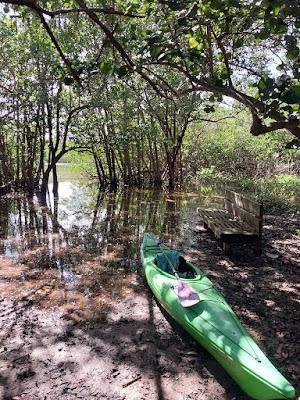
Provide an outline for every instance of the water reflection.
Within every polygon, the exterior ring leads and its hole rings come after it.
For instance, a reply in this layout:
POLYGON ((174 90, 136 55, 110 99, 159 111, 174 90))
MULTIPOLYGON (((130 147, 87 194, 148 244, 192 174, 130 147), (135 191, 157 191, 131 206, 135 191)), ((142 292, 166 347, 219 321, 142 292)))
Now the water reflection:
MULTIPOLYGON (((123 260, 131 261, 137 257, 139 244, 145 231, 151 231, 164 236, 172 242, 172 238, 181 234, 184 227, 184 220, 187 215, 196 215, 196 209, 199 204, 199 199, 197 195, 176 193, 171 195, 163 192, 153 191, 128 190, 120 192, 107 193, 102 191, 97 191, 95 186, 65 183, 60 185, 60 199, 49 198, 49 207, 42 207, 36 199, 31 200, 23 196, 2 198, 0 202, 0 253, 7 256, 22 257, 31 251, 39 249, 42 253, 44 258, 48 255, 50 265, 54 262, 53 257, 61 252, 65 248, 76 248, 87 254, 100 254, 104 256, 114 253, 121 255, 123 260)), ((41 266, 45 265, 45 260, 41 258, 41 266)))
POLYGON ((128 190, 110 193, 99 191, 96 186, 62 182, 60 186, 59 200, 50 196, 47 208, 40 205, 37 198, 29 199, 20 195, 0 198, 0 254, 2 254, 2 274, 9 280, 14 268, 14 273, 21 268, 19 278, 24 282, 42 280, 44 284, 54 280, 63 285, 65 290, 83 285, 81 289, 85 294, 96 292, 94 283, 99 277, 99 268, 114 269, 120 273, 120 269, 126 274, 137 270, 140 265, 139 254, 139 246, 145 231, 151 231, 162 236, 165 241, 172 243, 179 236, 188 236, 185 220, 196 214, 196 209, 199 204, 198 196, 194 195, 173 194, 172 196, 163 192, 155 191, 128 190), (93 277, 90 283, 89 274, 93 277), (7 271, 5 276, 5 262, 7 271))
POLYGON ((0 249, 1 267, 0 271, 3 290, 19 297, 35 292, 35 296, 43 297, 44 301, 54 302, 55 295, 57 304, 80 303, 79 296, 88 309, 87 298, 108 303, 107 299, 101 298, 104 286, 106 296, 116 297, 137 289, 136 274, 130 275, 140 267, 139 246, 145 231, 151 231, 161 236, 165 242, 172 244, 179 237, 188 236, 188 225, 185 220, 196 214, 196 209, 199 204, 198 195, 176 193, 172 195, 156 191, 128 190, 110 193, 99 191, 95 185, 61 182, 59 200, 49 196, 48 207, 41 206, 36 198, 30 199, 20 195, 0 198, 0 249), (128 279, 127 286, 123 283, 128 279))

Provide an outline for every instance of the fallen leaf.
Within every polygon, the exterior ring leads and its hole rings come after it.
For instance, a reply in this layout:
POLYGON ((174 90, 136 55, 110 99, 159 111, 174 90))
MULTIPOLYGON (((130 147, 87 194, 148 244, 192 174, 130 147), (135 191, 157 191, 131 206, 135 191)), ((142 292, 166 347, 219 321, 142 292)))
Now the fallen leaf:
POLYGON ((189 351, 181 354, 183 355, 195 357, 197 357, 200 355, 195 351, 189 351))
POLYGON ((277 254, 267 252, 265 253, 266 257, 273 259, 276 259, 280 256, 277 254))

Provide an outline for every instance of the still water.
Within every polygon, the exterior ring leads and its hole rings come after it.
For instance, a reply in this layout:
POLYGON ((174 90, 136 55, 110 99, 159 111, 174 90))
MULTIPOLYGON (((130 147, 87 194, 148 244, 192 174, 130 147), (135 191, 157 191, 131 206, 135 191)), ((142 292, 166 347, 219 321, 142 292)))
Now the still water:
POLYGON ((185 234, 186 220, 194 214, 196 216, 199 199, 197 195, 192 193, 177 193, 170 195, 166 193, 157 191, 125 190, 118 192, 112 192, 98 191, 96 186, 91 185, 77 184, 63 181, 60 185, 60 194, 59 199, 53 199, 51 195, 48 207, 42 207, 36 199, 31 200, 22 195, 0 199, 0 238, 0 253, 7 256, 16 257, 22 257, 27 251, 41 248, 52 259, 60 248, 76 248, 87 254, 99 254, 106 255, 113 251, 122 256, 123 262, 128 263, 136 259, 139 245, 145 231, 149 231, 160 234, 170 242, 177 236, 185 234))
POLYGON ((99 307, 99 303, 108 305, 110 299, 126 295, 139 286, 136 271, 140 269, 139 248, 144 232, 152 232, 160 236, 167 245, 177 247, 182 239, 188 242, 192 223, 197 219, 197 209, 202 201, 196 193, 175 193, 171 195, 162 191, 133 190, 129 189, 111 193, 99 190, 98 186, 77 178, 69 172, 60 174, 59 199, 53 199, 50 184, 49 188, 48 207, 42 207, 36 198, 30 200, 22 194, 0 198, 0 290, 8 295, 20 299, 40 301, 44 307, 56 305, 70 308, 78 313, 92 318, 99 307))

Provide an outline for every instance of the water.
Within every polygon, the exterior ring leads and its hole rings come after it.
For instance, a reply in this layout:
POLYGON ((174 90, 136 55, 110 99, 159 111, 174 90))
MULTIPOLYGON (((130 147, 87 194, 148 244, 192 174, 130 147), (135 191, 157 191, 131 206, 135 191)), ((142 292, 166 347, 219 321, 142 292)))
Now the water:
POLYGON ((0 199, 0 291, 18 299, 32 300, 40 302, 42 306, 51 307, 55 306, 71 308, 71 312, 78 312, 86 318, 95 318, 101 304, 107 307, 110 302, 136 291, 140 286, 137 272, 140 267, 139 248, 145 231, 152 232, 160 236, 167 245, 177 248, 182 240, 189 241, 191 226, 197 215, 197 208, 202 202, 196 193, 175 193, 171 195, 162 191, 136 190, 124 190, 111 193, 99 190, 98 186, 89 183, 72 175, 65 167, 61 166, 60 171, 59 199, 53 199, 49 185, 48 207, 41 207, 37 198, 29 199, 23 195, 8 196, 0 199))
POLYGON ((145 231, 149 231, 160 234, 171 242, 173 237, 184 233, 186 219, 192 215, 196 215, 200 200, 196 194, 188 194, 178 193, 171 195, 163 192, 135 190, 124 190, 120 192, 112 192, 98 191, 96 186, 62 182, 60 186, 60 196, 58 201, 49 196, 49 207, 42 207, 36 198, 31 200, 21 195, 0 199, 0 227, 0 253, 6 256, 17 257, 24 257, 29 252, 40 250, 43 254, 47 254, 50 258, 66 247, 79 250, 86 254, 99 254, 106 256, 113 252, 122 256, 121 263, 128 262, 136 258, 137 248, 145 231))

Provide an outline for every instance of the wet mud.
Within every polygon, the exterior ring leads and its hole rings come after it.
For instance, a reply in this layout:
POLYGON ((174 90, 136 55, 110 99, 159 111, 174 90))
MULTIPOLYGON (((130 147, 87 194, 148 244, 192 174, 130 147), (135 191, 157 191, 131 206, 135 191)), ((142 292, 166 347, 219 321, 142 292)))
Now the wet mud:
POLYGON ((299 381, 299 356, 297 352, 299 340, 299 282, 300 238, 296 235, 300 219, 266 215, 264 223, 263 256, 257 257, 250 245, 235 245, 231 256, 225 256, 214 237, 204 229, 196 211, 201 200, 193 193, 168 195, 163 193, 138 191, 106 194, 84 187, 69 191, 67 197, 49 203, 49 207, 40 207, 36 200, 31 201, 20 195, 1 199, 0 218, 0 399, 103 399, 170 400, 227 399, 244 400, 248 398, 210 355, 177 326, 156 303, 143 278, 139 257, 139 247, 144 231, 158 232, 166 244, 181 251, 205 272, 224 295, 245 326, 278 369, 296 386, 299 381))

